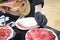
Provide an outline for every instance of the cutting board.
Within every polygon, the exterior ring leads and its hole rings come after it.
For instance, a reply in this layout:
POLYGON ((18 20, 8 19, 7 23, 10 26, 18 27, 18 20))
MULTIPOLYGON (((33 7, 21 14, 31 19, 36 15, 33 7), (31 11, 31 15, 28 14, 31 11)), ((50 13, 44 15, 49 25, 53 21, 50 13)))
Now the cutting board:
POLYGON ((45 4, 43 9, 42 10, 43 14, 46 15, 46 16, 48 20, 48 21, 47 25, 59 31, 60 31, 60 0, 45 0, 45 4))

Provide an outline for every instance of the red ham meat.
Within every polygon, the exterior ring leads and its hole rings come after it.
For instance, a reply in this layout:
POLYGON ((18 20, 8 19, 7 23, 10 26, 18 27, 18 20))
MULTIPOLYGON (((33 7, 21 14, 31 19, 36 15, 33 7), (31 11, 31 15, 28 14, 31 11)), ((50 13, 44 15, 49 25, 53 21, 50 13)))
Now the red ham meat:
POLYGON ((25 39, 28 40, 56 40, 56 34, 55 34, 51 31, 45 28, 37 28, 39 29, 35 29, 29 30, 26 34, 25 39))
POLYGON ((13 29, 9 26, 0 26, 0 40, 6 40, 10 39, 13 35, 13 29))

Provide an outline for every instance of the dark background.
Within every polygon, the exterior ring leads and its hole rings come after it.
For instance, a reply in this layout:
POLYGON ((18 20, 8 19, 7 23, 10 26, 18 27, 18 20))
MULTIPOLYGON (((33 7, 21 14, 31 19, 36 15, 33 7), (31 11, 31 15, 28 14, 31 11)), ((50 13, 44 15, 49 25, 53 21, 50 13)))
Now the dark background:
MULTIPOLYGON (((24 31, 19 29, 15 27, 13 28, 16 33, 16 35, 11 39, 9 40, 25 40, 25 35, 27 31, 28 30, 24 31)), ((60 31, 56 31, 58 30, 52 28, 48 26, 45 26, 45 28, 51 29, 53 31, 57 34, 58 38, 58 40, 60 40, 60 31)))

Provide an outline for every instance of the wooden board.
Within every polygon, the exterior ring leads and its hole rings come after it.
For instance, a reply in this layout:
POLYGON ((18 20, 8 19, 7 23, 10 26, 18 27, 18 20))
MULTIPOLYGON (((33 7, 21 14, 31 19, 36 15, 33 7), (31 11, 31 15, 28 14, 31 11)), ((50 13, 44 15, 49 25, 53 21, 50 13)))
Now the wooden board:
POLYGON ((48 20, 48 21, 47 25, 55 29, 60 31, 60 0, 45 0, 45 4, 43 10, 42 9, 43 14, 45 14, 48 20))

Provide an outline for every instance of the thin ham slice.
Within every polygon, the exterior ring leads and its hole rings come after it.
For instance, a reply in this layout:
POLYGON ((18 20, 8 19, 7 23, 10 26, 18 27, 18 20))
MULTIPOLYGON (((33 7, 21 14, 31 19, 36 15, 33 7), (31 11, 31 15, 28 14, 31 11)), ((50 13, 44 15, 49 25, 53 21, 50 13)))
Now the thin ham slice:
POLYGON ((28 40, 58 40, 56 34, 48 29, 44 28, 36 28, 38 29, 33 29, 28 31, 26 34, 25 39, 28 40))

